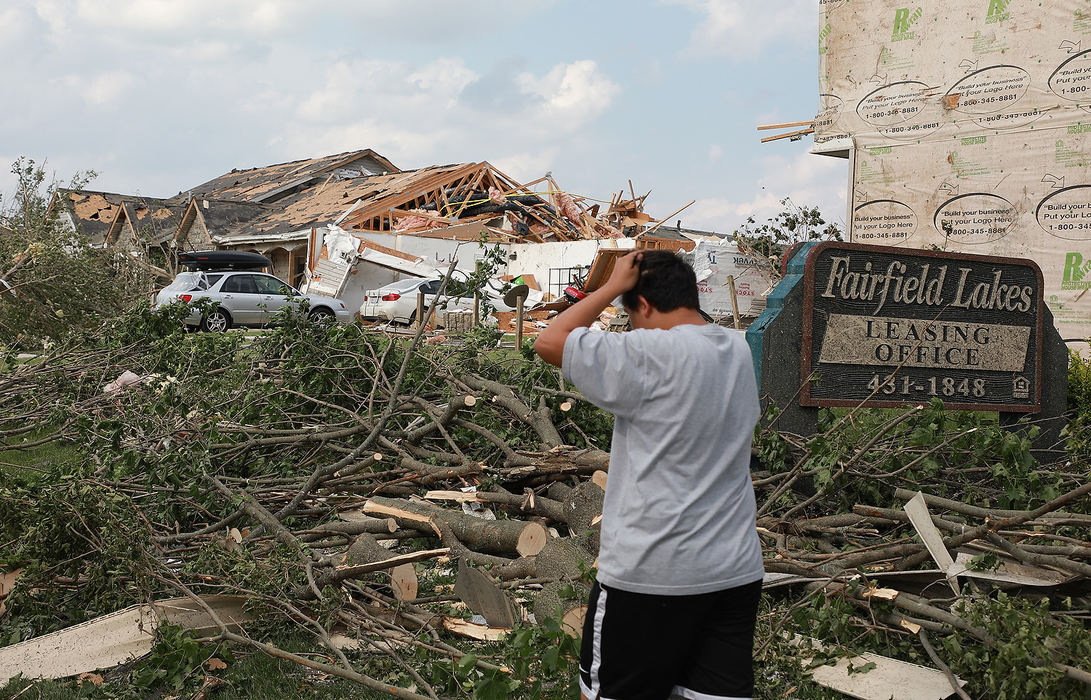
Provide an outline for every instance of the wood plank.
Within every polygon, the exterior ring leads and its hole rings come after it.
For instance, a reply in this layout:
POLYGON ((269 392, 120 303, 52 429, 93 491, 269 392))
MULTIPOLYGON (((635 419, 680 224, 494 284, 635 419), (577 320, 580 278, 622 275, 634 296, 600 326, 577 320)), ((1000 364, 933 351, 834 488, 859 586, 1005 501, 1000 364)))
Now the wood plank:
POLYGON ((786 128, 806 126, 810 126, 814 123, 814 119, 805 121, 785 123, 762 125, 757 126, 757 130, 765 130, 786 128))
MULTIPOLYGON (((27 678, 60 678, 112 667, 144 655, 152 649, 156 630, 163 623, 178 625, 201 636, 217 635, 219 628, 201 605, 187 597, 162 600, 148 605, 137 605, 61 630, 0 649, 0 687, 19 674, 27 678)), ((239 624, 251 618, 242 608, 247 600, 244 596, 215 595, 201 597, 230 628, 237 630, 239 624)))
POLYGON ((813 127, 801 130, 778 135, 769 137, 762 138, 759 142, 765 143, 777 140, 810 134, 814 132, 813 127))

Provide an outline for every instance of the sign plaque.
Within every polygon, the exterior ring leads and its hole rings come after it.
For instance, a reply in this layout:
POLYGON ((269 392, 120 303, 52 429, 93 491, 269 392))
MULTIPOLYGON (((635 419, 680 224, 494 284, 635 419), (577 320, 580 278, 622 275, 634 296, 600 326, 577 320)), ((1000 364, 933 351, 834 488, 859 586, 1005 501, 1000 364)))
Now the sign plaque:
POLYGON ((1041 411, 1042 377, 1043 284, 1042 271, 1032 260, 833 242, 817 243, 807 254, 803 278, 803 300, 800 405, 807 406, 857 406, 889 407, 923 403, 936 396, 950 409, 1032 413, 1041 411))

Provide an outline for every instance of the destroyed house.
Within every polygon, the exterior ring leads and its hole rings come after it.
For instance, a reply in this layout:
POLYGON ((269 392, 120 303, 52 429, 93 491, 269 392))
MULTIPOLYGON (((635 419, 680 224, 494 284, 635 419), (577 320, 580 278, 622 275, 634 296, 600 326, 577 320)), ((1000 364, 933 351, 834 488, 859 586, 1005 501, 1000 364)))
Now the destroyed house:
POLYGON ((619 191, 607 206, 564 192, 549 174, 524 186, 486 162, 439 165, 404 171, 370 148, 230 172, 162 200, 112 193, 62 190, 53 203, 66 223, 97 245, 117 245, 139 250, 154 247, 177 251, 217 248, 258 252, 273 260, 273 274, 302 287, 318 262, 322 232, 334 227, 372 240, 373 244, 440 263, 462 244, 477 247, 478 243, 515 245, 553 243, 573 250, 531 253, 544 277, 556 269, 588 264, 599 241, 632 235, 652 219, 642 211, 644 196, 619 191))
POLYGON ((165 199, 87 190, 57 189, 49 206, 49 212, 56 215, 61 225, 86 238, 92 246, 118 245, 137 248, 141 245, 158 245, 173 238, 186 206, 186 199, 178 196, 165 199))
MULTIPOLYGON (((195 189, 179 230, 175 243, 179 250, 212 247, 257 251, 269 257, 274 263, 273 272, 299 286, 304 281, 309 259, 304 255, 316 232, 333 225, 355 234, 399 234, 421 238, 416 255, 444 247, 434 239, 489 243, 556 242, 618 237, 621 233, 595 218, 549 180, 543 193, 534 192, 485 162, 431 166, 409 171, 371 173, 366 169, 349 169, 343 164, 328 165, 318 173, 329 173, 324 178, 275 165, 263 170, 279 170, 279 181, 271 176, 222 178, 195 189)), ((318 260, 310 259, 312 269, 318 260)))

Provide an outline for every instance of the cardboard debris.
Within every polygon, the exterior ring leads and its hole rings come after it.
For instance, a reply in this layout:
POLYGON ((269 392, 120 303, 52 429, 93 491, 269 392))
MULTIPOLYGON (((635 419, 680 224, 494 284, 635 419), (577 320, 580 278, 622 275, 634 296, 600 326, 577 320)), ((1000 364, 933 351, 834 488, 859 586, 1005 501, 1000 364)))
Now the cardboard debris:
MULTIPOLYGON (((943 700, 953 694, 951 683, 942 671, 871 653, 866 652, 851 658, 841 659, 834 665, 819 666, 809 672, 814 682, 860 700, 943 700), (849 667, 857 668, 873 662, 876 666, 869 671, 849 673, 849 667)), ((959 680, 960 686, 965 685, 965 681, 959 680)))
POLYGON ((946 575, 948 582, 956 596, 962 595, 960 589, 957 578, 959 571, 955 569, 954 561, 943 542, 943 537, 932 521, 923 493, 917 492, 915 496, 904 505, 904 509, 927 549, 940 568, 946 575))
POLYGON ((487 624, 492 627, 510 628, 514 626, 516 619, 512 602, 507 594, 502 590, 484 573, 468 565, 461 557, 458 566, 458 576, 453 593, 473 611, 483 616, 487 624))
MULTIPOLYGON (((867 652, 851 657, 838 659, 835 664, 818 666, 808 671, 812 679, 818 684, 860 700, 943 700, 954 693, 951 683, 945 673, 939 670, 867 652), (873 668, 866 671, 856 670, 873 663, 873 668)), ((826 649, 825 645, 814 639, 809 639, 813 648, 826 649)), ((791 643, 802 645, 803 638, 796 636, 791 643)), ((806 666, 813 662, 813 658, 807 658, 802 661, 806 666)), ((960 687, 965 685, 965 681, 958 679, 960 687)))
POLYGON ((968 568, 971 561, 976 555, 968 552, 959 552, 956 557, 953 570, 959 575, 1000 584, 1007 584, 1019 586, 1027 586, 1046 587, 1059 585, 1074 579, 1071 575, 1049 569, 1024 564, 1001 558, 999 566, 995 571, 975 570, 968 568))

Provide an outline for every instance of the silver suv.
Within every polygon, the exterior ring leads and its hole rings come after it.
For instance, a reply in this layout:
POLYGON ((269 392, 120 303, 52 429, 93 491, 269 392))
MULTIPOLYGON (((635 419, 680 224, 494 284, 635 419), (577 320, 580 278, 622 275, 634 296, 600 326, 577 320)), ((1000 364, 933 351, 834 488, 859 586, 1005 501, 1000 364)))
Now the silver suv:
POLYGON ((179 301, 190 304, 203 298, 219 304, 205 314, 196 308, 184 321, 189 326, 199 326, 202 330, 220 332, 235 326, 256 327, 266 325, 279 310, 291 305, 298 305, 306 299, 309 317, 316 320, 334 319, 343 323, 351 322, 354 318, 340 299, 310 294, 303 294, 274 276, 258 272, 244 271, 187 271, 179 274, 172 283, 158 293, 154 308, 179 301))

